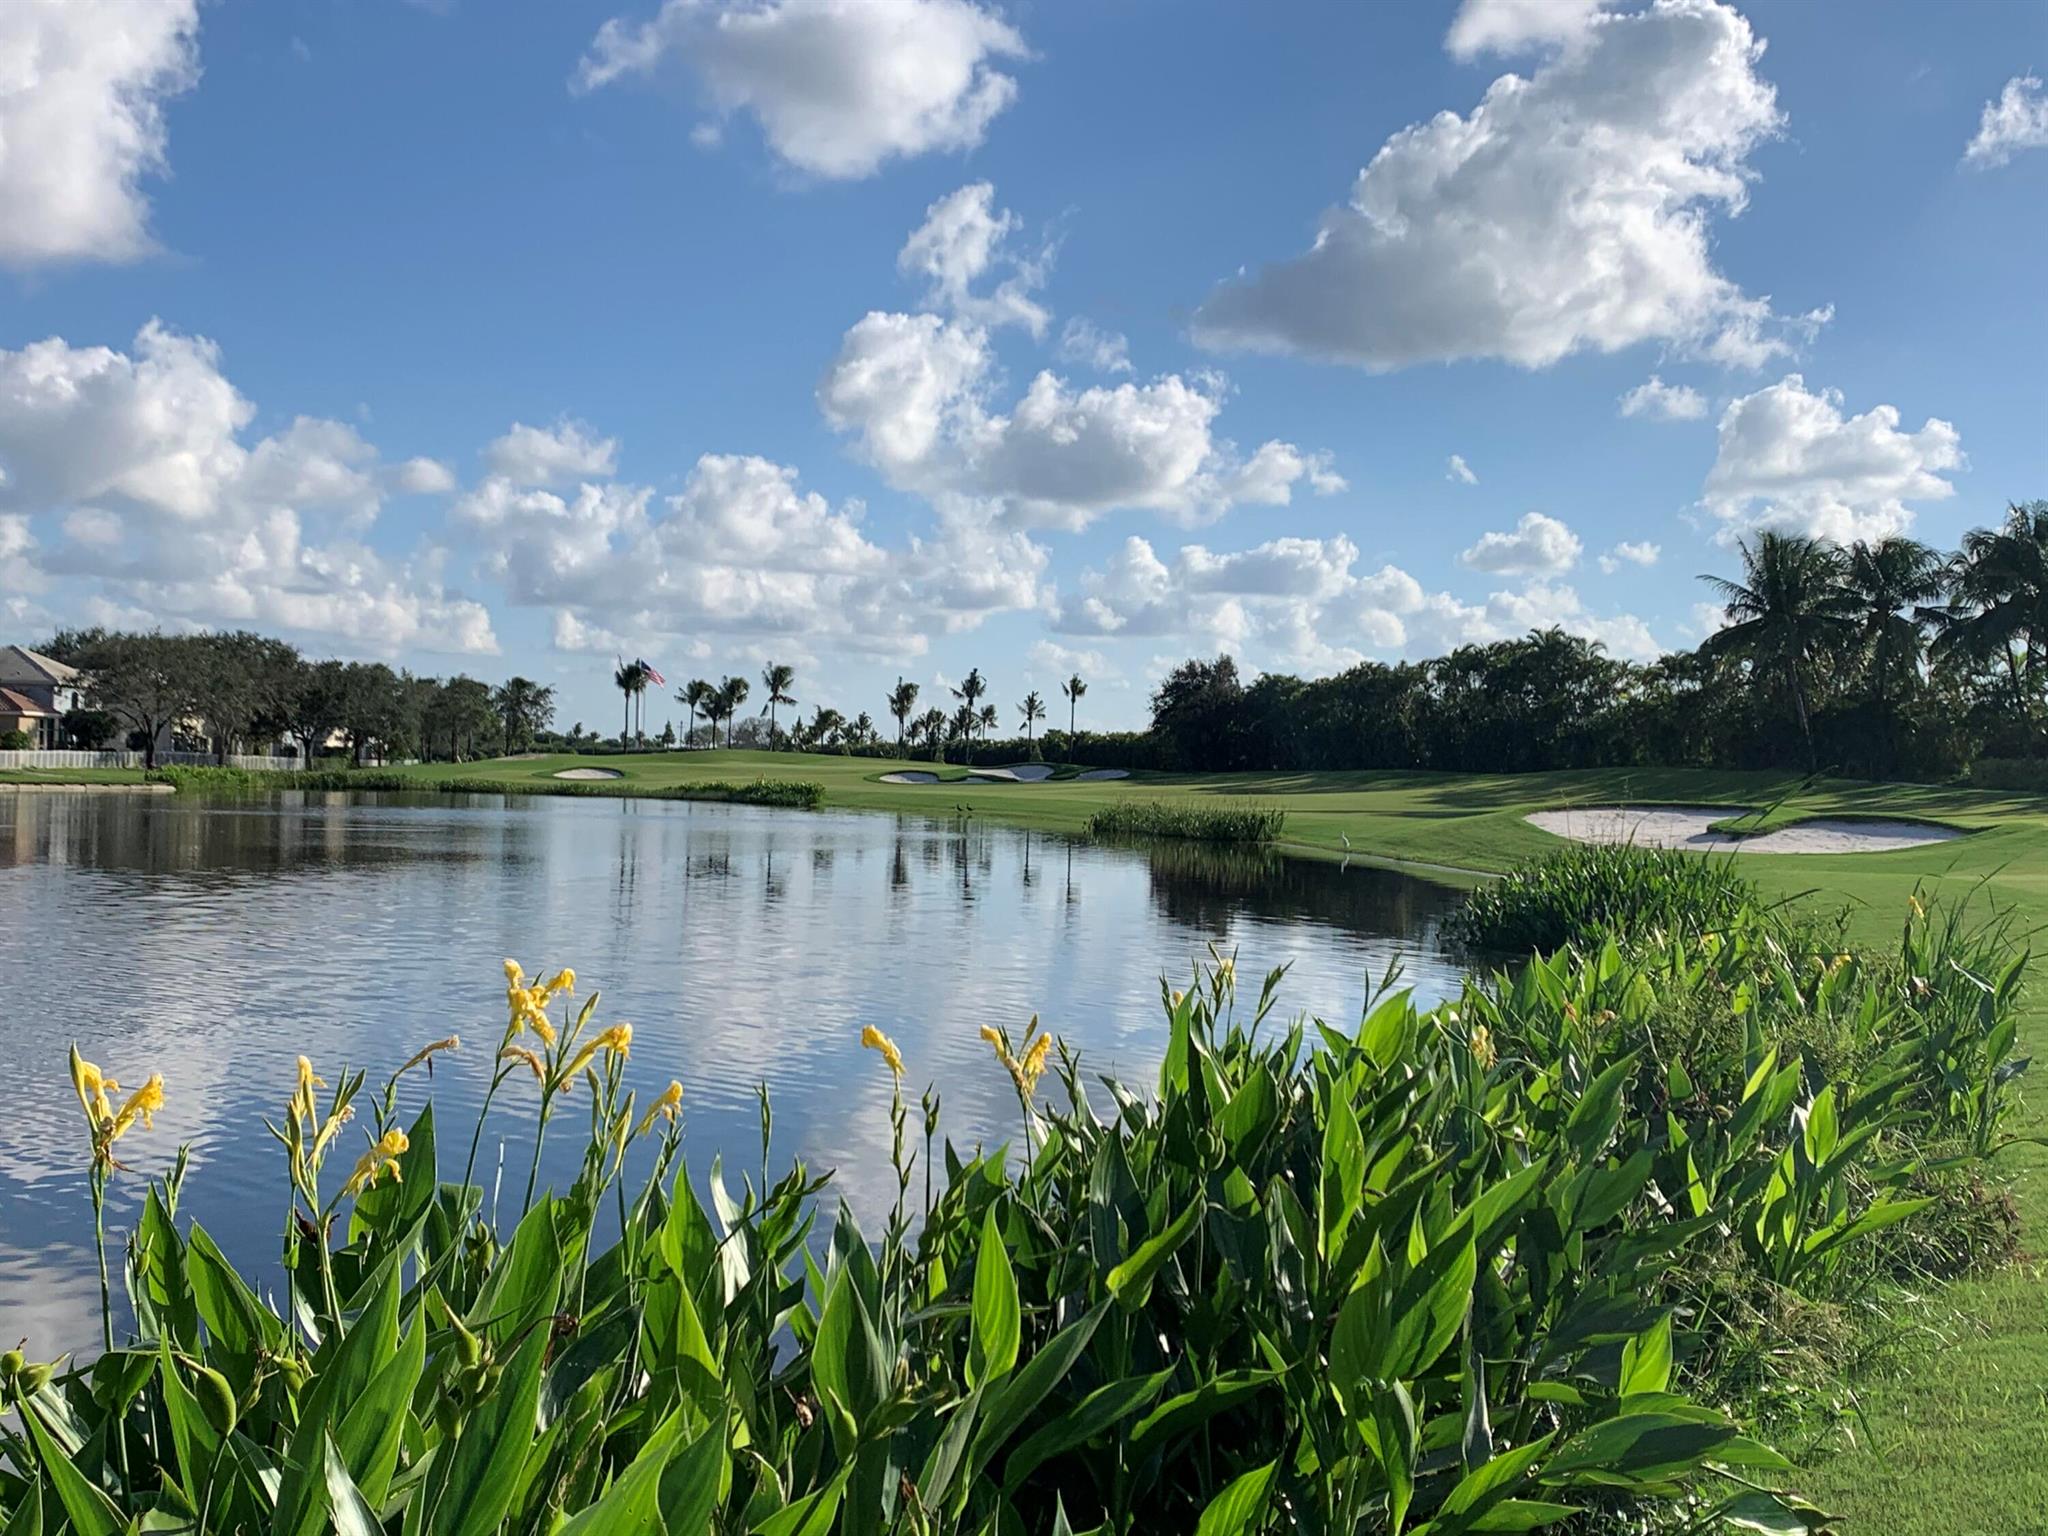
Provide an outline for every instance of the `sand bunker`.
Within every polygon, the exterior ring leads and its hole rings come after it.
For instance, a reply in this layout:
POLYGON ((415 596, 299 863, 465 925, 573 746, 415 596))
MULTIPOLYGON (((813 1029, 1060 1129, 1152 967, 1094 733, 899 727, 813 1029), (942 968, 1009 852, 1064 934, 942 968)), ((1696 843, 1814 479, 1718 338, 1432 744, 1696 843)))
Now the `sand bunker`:
POLYGON ((624 777, 621 771, 606 768, 586 767, 577 767, 556 772, 552 777, 564 780, 595 781, 615 780, 624 777))
POLYGON ((920 771, 901 771, 882 774, 878 782, 893 784, 930 784, 938 782, 938 777, 935 773, 920 771))
POLYGON ((1109 768, 1084 771, 1076 776, 1076 782, 1084 782, 1118 780, 1129 777, 1128 771, 1120 768, 1109 768))
POLYGON ((1050 765, 1039 763, 970 770, 968 777, 972 779, 1017 783, 1039 782, 1051 777, 1054 770, 1050 765))
POLYGON ((1613 806, 1537 812, 1525 818, 1530 824, 1559 836, 1583 842, 1634 843, 1641 846, 1779 854, 1815 854, 1895 851, 1948 841, 1962 835, 1953 829, 1929 823, 1895 820, 1814 819, 1756 836, 1736 837, 1710 830, 1712 824, 1743 813, 1740 807, 1613 806))

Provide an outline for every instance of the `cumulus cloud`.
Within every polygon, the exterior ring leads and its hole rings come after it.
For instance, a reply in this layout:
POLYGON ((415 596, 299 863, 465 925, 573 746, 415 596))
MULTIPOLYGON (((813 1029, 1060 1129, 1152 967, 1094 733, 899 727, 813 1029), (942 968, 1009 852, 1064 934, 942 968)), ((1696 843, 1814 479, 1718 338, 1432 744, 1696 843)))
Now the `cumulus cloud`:
POLYGON ((907 275, 922 276, 928 283, 926 306, 988 327, 1017 323, 1035 337, 1042 336, 1050 318, 1045 309, 1030 298, 1030 292, 1044 282, 1046 258, 1021 259, 1008 252, 1008 240, 1022 223, 1013 213, 993 208, 994 187, 988 182, 969 184, 929 205, 924 222, 910 235, 898 256, 898 268, 907 275), (972 291, 981 278, 998 266, 1011 268, 1010 274, 985 296, 972 291))
POLYGON ((1464 0, 1446 37, 1446 47, 1455 57, 1468 60, 1485 53, 1516 54, 1537 46, 1574 42, 1585 38, 1595 17, 1605 8, 1608 0, 1464 0))
POLYGON ((1476 485, 1479 479, 1462 455, 1453 453, 1447 460, 1446 478, 1467 485, 1476 485))
POLYGON ((1132 372, 1127 339, 1122 333, 1101 329, 1082 316, 1068 319, 1061 333, 1057 353, 1059 360, 1091 368, 1098 372, 1111 374, 1132 372))
POLYGON ((2030 74, 2009 79, 1997 100, 1984 103, 1977 132, 1966 147, 1964 163, 1976 168, 1989 169, 2004 165, 2020 150, 2048 147, 2048 97, 2041 78, 2030 74))
POLYGON ((1569 44, 1527 75, 1501 75, 1467 117, 1448 111, 1390 137, 1355 180, 1348 203, 1325 212, 1310 250, 1221 286, 1196 313, 1193 332, 1206 346, 1295 353, 1382 371, 1422 362, 1491 357, 1534 369, 1581 350, 1611 352, 1652 340, 1751 367, 1789 348, 1787 333, 1820 324, 1824 311, 1789 321, 1715 269, 1710 240, 1713 216, 1741 213, 1753 178, 1748 156, 1781 126, 1773 88, 1755 70, 1763 49, 1741 14, 1713 0, 1660 0, 1649 9, 1616 15, 1587 6, 1485 5, 1460 12, 1452 43, 1463 52, 1558 39, 1547 18, 1569 19, 1569 44))
POLYGON ((1169 636, 1200 647, 1245 650, 1259 665, 1325 673, 1357 663, 1367 652, 1433 654, 1467 643, 1485 643, 1553 626, 1600 641, 1619 655, 1650 656, 1658 649, 1646 624, 1634 615, 1593 613, 1572 588, 1538 580, 1520 589, 1498 590, 1477 604, 1426 589, 1411 573, 1391 564, 1360 573, 1357 546, 1340 534, 1330 539, 1280 538, 1244 550, 1220 553, 1197 543, 1164 558, 1148 540, 1133 536, 1081 578, 1079 597, 1060 606, 1053 623, 1059 633, 1113 640, 1169 636))
POLYGON ((652 18, 636 23, 617 17, 604 22, 571 81, 577 90, 594 90, 627 76, 652 74, 674 57, 693 69, 719 122, 743 111, 757 119, 768 147, 789 166, 816 176, 839 179, 869 177, 890 159, 974 147, 1017 95, 1016 81, 997 66, 1003 60, 1029 57, 1023 37, 993 11, 969 0, 665 0, 652 18))
POLYGON ((1655 565, 1661 556, 1661 545, 1647 541, 1621 541, 1598 559, 1599 569, 1606 574, 1614 574, 1624 563, 1646 568, 1655 565))
POLYGON ((148 203, 140 187, 146 177, 166 170, 165 104, 197 79, 197 0, 11 0, 0 8, 0 264, 18 268, 74 260, 125 261, 149 253, 148 203))
POLYGON ((1556 575, 1575 567, 1584 549, 1580 538, 1563 522, 1538 512, 1525 513, 1512 531, 1489 531, 1459 556, 1460 563, 1474 569, 1501 574, 1556 575))
POLYGON ((413 457, 394 467, 388 477, 392 489, 400 493, 427 495, 448 493, 456 489, 457 481, 452 469, 439 461, 428 457, 413 457))
POLYGON ((1800 374, 1790 374, 1774 385, 1731 402, 1719 420, 1717 457, 1705 483, 1703 501, 1730 537, 1757 526, 1777 527, 1839 540, 1874 539, 1904 532, 1914 519, 1909 502, 1947 499, 1955 489, 1943 474, 1965 467, 1959 434, 1949 422, 1931 417, 1916 431, 1900 431, 1900 412, 1884 403, 1861 414, 1845 417, 1839 390, 1809 391, 1800 374))
POLYGON ((127 353, 50 339, 0 354, 0 512, 22 520, 47 517, 62 537, 40 541, 33 558, 41 576, 97 585, 89 601, 174 622, 268 626, 342 638, 385 653, 400 647, 489 652, 497 649, 488 614, 480 604, 445 589, 436 549, 398 560, 359 541, 380 510, 387 474, 374 448, 346 423, 305 416, 251 445, 242 439, 256 409, 226 377, 215 345, 150 322, 127 353))
POLYGON ((1654 373, 1647 381, 1631 389, 1618 398, 1619 412, 1623 417, 1645 417, 1667 421, 1700 419, 1706 414, 1707 403, 1703 395, 1689 386, 1668 384, 1654 373))
POLYGON ((591 477, 608 477, 616 471, 617 439, 597 437, 588 425, 565 418, 550 429, 515 422, 508 432, 485 447, 482 458, 490 475, 523 485, 544 486, 564 484, 591 477))

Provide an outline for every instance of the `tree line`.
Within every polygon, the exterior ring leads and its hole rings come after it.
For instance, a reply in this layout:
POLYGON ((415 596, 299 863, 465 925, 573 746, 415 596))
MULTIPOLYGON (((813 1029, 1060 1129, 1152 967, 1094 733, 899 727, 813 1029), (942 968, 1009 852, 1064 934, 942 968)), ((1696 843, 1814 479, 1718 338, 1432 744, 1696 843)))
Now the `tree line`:
POLYGON ((1128 744, 1133 765, 1201 770, 1426 768, 1459 771, 1519 771, 1604 765, 1829 769, 1856 777, 1946 779, 1984 758, 2048 757, 2048 501, 2014 506, 1999 526, 1972 530, 1951 553, 1902 537, 1847 544, 1768 530, 1740 546, 1738 575, 1703 577, 1725 609, 1725 626, 1696 646, 1641 664, 1610 658, 1598 643, 1550 629, 1417 662, 1365 663, 1316 681, 1276 673, 1245 681, 1231 656, 1190 660, 1166 676, 1152 696, 1152 731, 1128 744))
POLYGON ((308 658, 284 641, 245 631, 177 635, 95 629, 62 631, 39 648, 80 671, 84 704, 62 720, 64 740, 77 748, 100 749, 125 740, 153 767, 160 748, 211 751, 223 763, 230 754, 288 742, 308 762, 326 753, 338 737, 353 762, 407 758, 461 759, 522 751, 544 740, 555 715, 555 689, 527 678, 514 676, 495 686, 469 676, 425 677, 380 663, 308 658))

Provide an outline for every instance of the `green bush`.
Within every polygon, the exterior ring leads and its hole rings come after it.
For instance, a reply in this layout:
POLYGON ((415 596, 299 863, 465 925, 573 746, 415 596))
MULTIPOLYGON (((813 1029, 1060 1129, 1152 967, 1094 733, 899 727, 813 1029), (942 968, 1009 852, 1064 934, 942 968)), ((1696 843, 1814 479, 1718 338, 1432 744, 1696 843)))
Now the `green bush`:
POLYGON ((150 776, 184 791, 276 792, 284 790, 571 796, 716 801, 796 809, 816 809, 824 802, 824 790, 813 782, 787 780, 709 781, 649 785, 630 780, 590 781, 480 777, 430 778, 386 770, 348 769, 265 771, 203 766, 165 766, 150 776))
POLYGON ((1626 845, 1585 844, 1519 864, 1502 877, 1478 887, 1446 921, 1447 935, 1467 948, 1500 953, 1550 952, 1564 945, 1612 934, 1630 935, 1654 931, 1693 936, 1720 930, 1760 903, 1754 884, 1736 872, 1730 858, 1626 845))
POLYGON ((1191 800, 1120 800, 1093 813, 1086 824, 1089 835, 1100 838, 1123 837, 1179 838, 1221 843, 1263 843, 1278 839, 1285 821, 1285 812, 1248 801, 1215 803, 1191 800))
POLYGON ((15 729, 0 733, 0 750, 11 751, 24 751, 33 750, 35 745, 34 739, 26 730, 15 729))
MULTIPOLYGON (((1162 998, 1165 1057, 1156 1082, 1092 1104, 1077 1062, 1043 1033, 983 1030, 1018 1096, 1018 1143, 968 1155, 940 1139, 936 1099, 906 1103, 896 1046, 865 1030, 893 1084, 894 1207, 878 1240, 822 1206, 830 1181, 798 1163, 777 1181, 763 1167, 735 1190, 716 1157, 702 1182, 681 1162, 680 1084, 643 1109, 624 1085, 631 1031, 554 1004, 573 976, 530 988, 514 967, 496 1073, 477 1128, 446 1146, 409 1070, 453 1039, 417 1055, 375 1091, 349 1071, 327 1093, 306 1062, 279 1129, 293 1192, 281 1286, 251 1284, 177 1211, 185 1158, 149 1193, 124 1265, 134 1333, 90 1366, 0 1362, 0 1528, 415 1531, 879 1532, 949 1536, 1011 1531, 1477 1533, 1665 1511, 1688 1529, 1818 1530, 1823 1517, 1775 1485, 1792 1469, 1725 1410, 1742 1319, 1764 1298, 1824 1302, 1856 1292, 1947 1179, 1976 1175, 2002 1136, 2021 965, 2000 934, 1915 915, 1895 957, 1794 954, 1761 916, 1728 934, 1561 951, 1422 1013, 1403 994, 1377 1000, 1354 1029, 1271 1021, 1282 971, 1242 1003, 1227 959, 1162 998), (496 1096, 534 1093, 541 1137, 559 1109, 588 1124, 582 1173, 560 1194, 528 1185, 514 1231, 493 1230, 474 1162, 496 1096), (370 1145, 344 1180, 322 1166, 354 1113, 370 1145), (1849 1034, 1838 1073, 1804 1051, 1849 1034), (1701 1029, 1743 998, 1734 1034, 1701 1029)), ((98 1191, 165 1088, 158 1077, 118 1111, 74 1056, 98 1191)))
POLYGON ((1972 762, 1968 772, 1968 782, 1974 788, 2041 793, 2048 792, 2048 758, 1985 757, 1972 762))

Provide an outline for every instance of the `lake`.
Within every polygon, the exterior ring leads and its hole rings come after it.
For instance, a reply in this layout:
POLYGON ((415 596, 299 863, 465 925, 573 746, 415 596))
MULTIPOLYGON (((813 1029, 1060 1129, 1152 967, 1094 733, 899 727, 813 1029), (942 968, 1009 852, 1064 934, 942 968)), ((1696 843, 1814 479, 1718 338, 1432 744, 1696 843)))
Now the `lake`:
MULTIPOLYGON (((167 1168, 181 1140, 194 1149, 181 1215, 204 1223, 240 1266, 273 1289, 286 1190, 282 1153, 261 1122, 280 1117, 301 1051, 333 1082, 344 1063, 369 1069, 372 1090, 421 1044, 459 1030, 465 1049, 403 1082, 403 1120, 433 1091, 445 1177, 457 1176, 503 1022, 503 957, 518 957, 532 973, 569 965, 603 995, 596 1022, 634 1024, 630 1077, 645 1103, 675 1076, 685 1085, 686 1155, 699 1175, 721 1149, 735 1171, 758 1166, 757 1082, 767 1082, 775 1108, 775 1156, 839 1170, 839 1191, 867 1221, 892 1199, 888 1072, 857 1040, 868 1023, 894 1036, 908 1062, 907 1093, 937 1084, 947 1133, 961 1147, 1016 1135, 1014 1090, 976 1031, 987 1022, 1021 1030, 1034 1011, 1080 1052, 1085 1070, 1145 1083, 1165 1047, 1159 976, 1181 986, 1210 941, 1237 952, 1247 1011, 1267 968, 1290 963, 1278 1017, 1306 1011, 1347 1027, 1391 960, 1424 1001, 1455 991, 1458 974, 1436 937, 1457 890, 1404 872, 1186 846, 1116 848, 986 822, 609 799, 291 795, 224 800, 150 794, 0 793, 0 970, 8 1003, 0 1056, 0 1347, 28 1335, 31 1359, 94 1344, 98 1305, 86 1176, 87 1136, 65 1067, 69 1041, 128 1087, 161 1070, 169 1099, 153 1133, 130 1132, 109 1196, 109 1235, 128 1231, 146 1176, 167 1168)), ((501 1091, 479 1166, 491 1181, 502 1143, 508 1201, 515 1207, 531 1148, 531 1083, 501 1091)), ((571 1179, 584 1117, 572 1106, 552 1127, 543 1178, 571 1179)), ((366 1140, 353 1125, 328 1163, 328 1180, 343 1178, 366 1140)))

